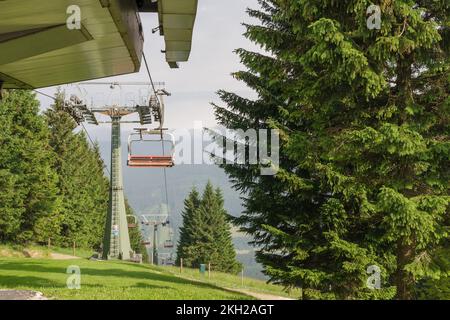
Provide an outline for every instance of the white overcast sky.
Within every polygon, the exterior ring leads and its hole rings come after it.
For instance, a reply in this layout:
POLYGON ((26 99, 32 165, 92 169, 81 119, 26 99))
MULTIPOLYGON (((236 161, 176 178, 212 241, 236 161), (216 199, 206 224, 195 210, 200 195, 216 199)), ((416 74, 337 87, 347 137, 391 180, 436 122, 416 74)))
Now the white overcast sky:
MULTIPOLYGON (((154 80, 166 82, 166 89, 173 94, 166 101, 166 118, 165 127, 171 128, 192 128, 194 121, 202 121, 205 126, 214 126, 215 122, 212 108, 210 102, 220 102, 215 93, 220 89, 228 90, 250 97, 253 93, 241 83, 231 77, 230 73, 243 69, 238 58, 233 52, 236 48, 244 48, 252 50, 258 50, 252 43, 243 37, 244 28, 241 22, 255 22, 250 19, 245 12, 247 7, 257 8, 257 0, 199 0, 199 6, 194 33, 193 46, 189 62, 182 63, 179 69, 170 69, 165 61, 165 57, 161 52, 164 48, 163 38, 158 33, 152 34, 150 30, 158 25, 157 15, 149 13, 141 15, 145 32, 145 51, 154 80)), ((139 73, 105 79, 109 81, 149 81, 143 64, 139 73)), ((109 133, 104 126, 88 126, 89 131, 94 138, 101 140, 106 139, 109 133)), ((50 105, 51 99, 39 96, 43 110, 50 105)), ((49 94, 54 94, 56 88, 47 88, 42 91, 49 94)), ((101 89, 107 94, 109 89, 106 87, 101 89)), ((71 87, 62 87, 70 92, 71 87)))

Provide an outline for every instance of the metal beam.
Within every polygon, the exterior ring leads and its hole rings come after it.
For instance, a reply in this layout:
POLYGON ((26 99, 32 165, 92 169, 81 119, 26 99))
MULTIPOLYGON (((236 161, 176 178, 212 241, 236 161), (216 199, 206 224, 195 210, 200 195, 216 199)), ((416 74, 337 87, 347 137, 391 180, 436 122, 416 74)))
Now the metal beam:
POLYGON ((3 65, 21 60, 81 43, 94 39, 83 25, 81 29, 69 30, 66 24, 61 25, 53 26, 42 28, 22 31, 5 34, 0 34, 0 52, 2 53, 0 56, 0 65, 3 65))
POLYGON ((166 60, 171 68, 178 68, 178 62, 188 61, 191 51, 194 26, 197 14, 198 0, 165 0, 163 1, 158 1, 158 11, 159 15, 160 34, 164 36, 166 48, 165 50, 166 60))

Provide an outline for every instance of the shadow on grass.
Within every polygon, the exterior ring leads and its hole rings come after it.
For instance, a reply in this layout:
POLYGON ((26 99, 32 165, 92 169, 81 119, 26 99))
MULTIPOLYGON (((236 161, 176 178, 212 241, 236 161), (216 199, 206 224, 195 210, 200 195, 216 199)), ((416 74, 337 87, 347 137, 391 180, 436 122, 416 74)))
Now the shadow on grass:
POLYGON ((148 289, 166 289, 164 290, 170 289, 168 290, 172 289, 173 290, 175 288, 165 286, 151 285, 146 283, 140 282, 130 287, 131 288, 148 289))
MULTIPOLYGON (((198 288, 213 289, 224 291, 229 291, 212 284, 202 283, 181 278, 171 275, 160 273, 154 273, 159 272, 142 265, 125 264, 128 267, 139 269, 139 271, 125 270, 117 268, 107 268, 97 269, 86 267, 81 267, 81 275, 99 277, 105 277, 99 282, 104 283, 108 281, 107 277, 116 277, 125 281, 126 278, 133 279, 146 280, 183 285, 190 285, 198 288)), ((54 267, 49 265, 45 262, 31 260, 26 262, 8 261, 0 261, 0 282, 0 286, 10 286, 57 287, 62 287, 62 284, 43 278, 28 276, 12 275, 2 276, 1 271, 4 270, 14 271, 19 274, 20 272, 41 273, 50 274, 48 273, 66 274, 66 267, 54 267)), ((166 289, 171 287, 154 285, 141 282, 134 287, 143 288, 166 289)), ((73 263, 67 260, 67 266, 73 263)), ((98 262, 100 267, 102 262, 98 262)), ((94 285, 85 285, 95 287, 94 285)), ((98 287, 103 286, 99 284, 98 287)))
POLYGON ((13 289, 19 287, 28 287, 33 288, 44 287, 48 288, 49 287, 61 287, 61 284, 45 278, 29 276, 10 276, 0 275, 0 286, 13 289))

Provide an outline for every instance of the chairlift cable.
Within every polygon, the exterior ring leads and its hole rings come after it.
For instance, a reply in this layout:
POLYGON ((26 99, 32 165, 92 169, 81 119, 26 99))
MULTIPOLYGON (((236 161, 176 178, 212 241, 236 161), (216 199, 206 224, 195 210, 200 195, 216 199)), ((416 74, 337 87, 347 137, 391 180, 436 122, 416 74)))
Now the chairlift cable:
MULTIPOLYGON (((158 104, 160 107, 161 109, 162 105, 162 102, 159 97, 157 93, 156 87, 151 74, 150 70, 149 65, 146 58, 145 52, 143 52, 143 58, 146 69, 150 80, 151 86, 158 104)), ((161 112, 159 115, 161 121, 162 117, 161 112)), ((161 130, 163 125, 161 122, 160 124, 161 130)), ((162 135, 162 132, 161 133, 162 135)))
POLYGON ((159 97, 158 97, 156 88, 155 84, 153 80, 153 78, 150 71, 149 65, 146 58, 145 52, 143 52, 143 58, 145 66, 146 67, 147 73, 149 77, 153 92, 154 92, 155 96, 158 101, 159 105, 161 103, 159 97))
MULTIPOLYGON (((159 105, 162 106, 161 102, 157 93, 157 91, 150 70, 149 65, 146 58, 145 52, 143 52, 143 58, 144 62, 149 78, 155 97, 156 98, 159 105)), ((163 169, 164 175, 164 182, 165 196, 167 211, 168 215, 170 215, 169 199, 168 194, 167 177, 166 168, 163 169)), ((165 153, 164 142, 162 139, 161 144, 162 142, 162 148, 163 154, 165 153)), ((160 119, 162 119, 162 115, 160 115, 160 119)), ((161 125, 161 129, 162 129, 162 123, 161 125)), ((161 135, 162 135, 162 131, 161 130, 161 135)))
POLYGON ((40 91, 36 90, 33 91, 41 95, 49 98, 55 101, 56 103, 56 98, 40 91))

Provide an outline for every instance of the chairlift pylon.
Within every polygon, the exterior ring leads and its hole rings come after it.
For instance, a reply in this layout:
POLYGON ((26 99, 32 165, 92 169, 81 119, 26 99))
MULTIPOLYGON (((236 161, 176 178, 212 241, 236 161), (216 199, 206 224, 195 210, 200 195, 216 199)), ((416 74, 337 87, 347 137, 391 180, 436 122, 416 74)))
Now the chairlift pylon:
POLYGON ((164 133, 164 129, 150 130, 145 128, 143 129, 136 129, 135 133, 130 134, 128 142, 128 159, 127 164, 129 167, 142 168, 165 168, 174 166, 174 160, 173 158, 175 150, 175 139, 173 135, 168 133, 164 133), (163 148, 167 147, 163 144, 169 143, 169 149, 167 155, 163 153, 159 155, 151 154, 135 154, 133 151, 133 145, 138 143, 141 144, 153 145, 162 144, 163 148))

